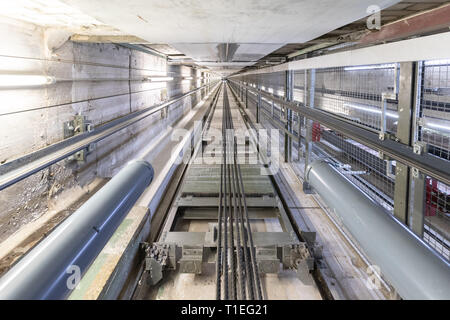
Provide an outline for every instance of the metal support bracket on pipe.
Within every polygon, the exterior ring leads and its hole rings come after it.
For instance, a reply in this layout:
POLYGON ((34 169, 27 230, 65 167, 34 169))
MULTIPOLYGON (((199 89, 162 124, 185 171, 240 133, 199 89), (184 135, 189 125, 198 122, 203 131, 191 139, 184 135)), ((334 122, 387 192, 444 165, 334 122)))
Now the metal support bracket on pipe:
POLYGON ((345 227, 357 241, 370 260, 379 267, 382 274, 398 292, 403 299, 450 299, 450 264, 441 257, 404 225, 396 219, 382 207, 367 196, 356 186, 325 161, 315 161, 309 165, 305 174, 305 178, 321 197, 327 205, 338 217, 345 227))

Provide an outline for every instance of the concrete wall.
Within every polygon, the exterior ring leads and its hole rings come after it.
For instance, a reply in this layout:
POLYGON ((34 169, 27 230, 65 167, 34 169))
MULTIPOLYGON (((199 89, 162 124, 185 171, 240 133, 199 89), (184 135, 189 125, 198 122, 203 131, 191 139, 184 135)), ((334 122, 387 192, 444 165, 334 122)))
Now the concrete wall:
MULTIPOLYGON (((74 43, 67 40, 70 34, 62 30, 45 28, 7 18, 0 18, 0 36, 4 39, 0 49, 0 73, 31 74, 50 75, 61 81, 47 87, 0 90, 0 163, 4 163, 59 141, 63 139, 63 123, 73 119, 75 115, 83 115, 96 126, 133 112, 159 103, 163 100, 192 90, 199 81, 182 80, 181 76, 195 76, 199 71, 183 66, 169 67, 163 58, 111 44, 74 43), (170 84, 117 80, 142 78, 150 75, 167 75, 176 78, 170 84), (92 79, 104 79, 99 82, 92 79)), ((171 106, 167 118, 159 112, 99 142, 84 163, 64 160, 0 192, 0 241, 4 240, 29 223, 47 215, 52 216, 76 203, 82 197, 89 193, 105 179, 112 177, 124 165, 161 134, 164 128, 175 123, 202 98, 200 92, 171 106)), ((2 256, 2 249, 0 245, 0 260, 2 256)))

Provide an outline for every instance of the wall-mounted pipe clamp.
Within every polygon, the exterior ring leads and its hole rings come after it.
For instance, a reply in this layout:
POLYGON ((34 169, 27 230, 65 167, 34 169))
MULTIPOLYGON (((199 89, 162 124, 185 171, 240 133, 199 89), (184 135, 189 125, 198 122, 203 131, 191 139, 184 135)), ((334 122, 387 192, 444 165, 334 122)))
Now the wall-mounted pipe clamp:
MULTIPOLYGON (((92 122, 86 119, 86 117, 81 115, 75 115, 74 119, 69 121, 64 122, 63 127, 63 135, 65 139, 87 132, 91 132, 94 128, 92 122)), ((75 161, 82 162, 86 161, 86 156, 95 150, 95 144, 90 144, 84 149, 77 152, 71 156, 67 158, 67 161, 75 161)))
POLYGON ((395 218, 381 206, 368 197, 356 186, 336 169, 325 162, 319 160, 310 164, 305 173, 305 178, 321 197, 329 208, 333 210, 342 223, 365 252, 371 262, 380 268, 381 273, 396 290, 403 299, 450 299, 450 264, 441 257, 421 239, 416 236, 413 232, 395 218))

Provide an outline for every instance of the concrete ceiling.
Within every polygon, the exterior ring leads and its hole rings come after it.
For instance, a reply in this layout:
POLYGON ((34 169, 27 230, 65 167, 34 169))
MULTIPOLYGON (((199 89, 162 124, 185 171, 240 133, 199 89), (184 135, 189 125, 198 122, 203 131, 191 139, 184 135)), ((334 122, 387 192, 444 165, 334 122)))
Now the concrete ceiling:
POLYGON ((136 36, 152 43, 163 43, 168 44, 196 61, 200 65, 206 66, 223 74, 231 73, 251 64, 288 43, 303 43, 368 15, 367 8, 372 5, 377 5, 382 9, 400 2, 395 0, 227 0, 126 0, 61 0, 66 3, 93 17, 103 23, 116 28, 127 34, 136 36))

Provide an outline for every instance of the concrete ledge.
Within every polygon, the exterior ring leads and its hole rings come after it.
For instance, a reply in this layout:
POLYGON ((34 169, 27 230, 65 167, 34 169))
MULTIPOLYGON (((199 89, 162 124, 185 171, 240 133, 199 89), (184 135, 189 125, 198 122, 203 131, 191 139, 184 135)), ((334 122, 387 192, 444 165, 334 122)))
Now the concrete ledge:
POLYGON ((97 257, 80 282, 77 288, 72 291, 69 300, 117 299, 128 277, 128 272, 132 267, 133 258, 137 255, 139 248, 139 244, 148 237, 148 232, 150 224, 150 213, 148 208, 135 206, 131 210, 114 233, 110 240, 97 257))

